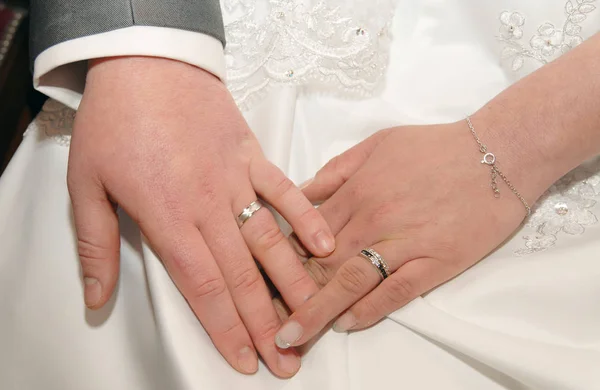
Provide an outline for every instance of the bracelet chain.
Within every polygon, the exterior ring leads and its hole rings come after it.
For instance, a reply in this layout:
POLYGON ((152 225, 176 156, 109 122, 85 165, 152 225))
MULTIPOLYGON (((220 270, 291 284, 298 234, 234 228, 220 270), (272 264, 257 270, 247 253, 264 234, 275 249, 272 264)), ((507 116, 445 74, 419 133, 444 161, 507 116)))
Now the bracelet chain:
POLYGON ((473 136, 479 147, 480 152, 484 154, 483 158, 481 161, 482 164, 486 164, 490 166, 491 174, 491 187, 496 198, 500 198, 500 191, 497 184, 497 175, 501 178, 516 197, 521 201, 527 212, 528 217, 531 213, 531 208, 525 199, 503 173, 501 172, 496 163, 496 158, 494 154, 488 151, 487 147, 479 138, 476 133, 473 125, 469 116, 467 116, 466 121, 473 136))

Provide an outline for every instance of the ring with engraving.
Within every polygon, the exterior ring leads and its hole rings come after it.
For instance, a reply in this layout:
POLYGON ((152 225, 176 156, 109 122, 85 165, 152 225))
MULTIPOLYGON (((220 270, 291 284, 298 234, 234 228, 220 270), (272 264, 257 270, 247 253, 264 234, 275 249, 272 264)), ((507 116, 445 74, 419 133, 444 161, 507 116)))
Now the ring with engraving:
POLYGON ((263 207, 262 203, 258 200, 255 200, 255 201, 251 203, 246 207, 243 210, 237 217, 237 219, 238 227, 241 228, 254 214, 255 213, 263 207))

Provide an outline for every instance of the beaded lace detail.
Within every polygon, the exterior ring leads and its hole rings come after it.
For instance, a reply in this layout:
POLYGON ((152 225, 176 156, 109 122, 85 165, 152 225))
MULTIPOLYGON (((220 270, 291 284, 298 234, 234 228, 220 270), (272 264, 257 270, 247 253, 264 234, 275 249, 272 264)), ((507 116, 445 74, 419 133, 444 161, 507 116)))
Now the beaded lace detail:
POLYGON ((500 14, 500 26, 498 39, 506 44, 501 53, 502 59, 510 61, 512 70, 516 71, 522 68, 527 58, 543 65, 565 53, 580 44, 584 40, 581 34, 583 28, 582 24, 587 18, 590 13, 596 10, 595 0, 569 0, 564 7, 565 19, 561 26, 549 22, 545 22, 538 26, 536 33, 530 38, 528 46, 522 42, 525 18, 520 12, 512 11, 505 11, 500 14))
POLYGON ((70 108, 52 99, 48 99, 44 105, 42 110, 24 133, 24 137, 36 132, 42 133, 59 144, 66 147, 70 146, 71 136, 76 112, 70 108))
MULTIPOLYGON (((598 223, 597 211, 594 207, 600 198, 600 157, 594 160, 582 165, 556 182, 533 207, 532 215, 527 219, 523 231, 524 247, 515 251, 516 255, 524 255, 545 250, 555 245, 559 237, 563 236, 583 234, 588 227, 598 223)), ((503 11, 499 17, 500 24, 498 39, 506 44, 501 53, 502 60, 509 61, 512 71, 519 71, 527 61, 533 61, 535 65, 545 65, 583 42, 582 32, 586 20, 590 14, 596 10, 596 0, 568 0, 564 7, 564 21, 559 25, 549 22, 545 22, 539 25, 536 31, 529 39, 528 43, 523 42, 526 17, 519 11, 503 11)))
POLYGON ((331 93, 341 93, 347 96, 361 96, 370 94, 377 88, 387 66, 390 35, 389 28, 395 7, 396 0, 332 0, 315 2, 292 0, 223 0, 226 37, 227 84, 239 107, 246 110, 263 95, 272 85, 294 85, 331 93))
POLYGON ((526 221, 525 228, 534 233, 524 235, 525 247, 514 252, 518 255, 524 255, 545 250, 555 245, 558 238, 564 235, 579 235, 584 233, 587 227, 597 224, 598 219, 595 208, 600 197, 600 155, 594 159, 581 165, 552 185, 534 206, 532 215, 526 221))

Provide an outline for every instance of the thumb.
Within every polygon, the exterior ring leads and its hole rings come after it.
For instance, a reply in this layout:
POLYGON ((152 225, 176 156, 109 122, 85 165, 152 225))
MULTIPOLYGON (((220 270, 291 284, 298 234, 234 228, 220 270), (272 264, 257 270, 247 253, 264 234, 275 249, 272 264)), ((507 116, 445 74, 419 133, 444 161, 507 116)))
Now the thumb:
POLYGON ((119 266, 120 237, 117 213, 100 183, 96 183, 88 179, 81 182, 70 180, 69 187, 73 209, 74 219, 77 236, 77 247, 82 270, 84 289, 84 298, 86 306, 91 309, 99 309, 106 303, 111 296, 118 278, 119 266))
POLYGON ((323 202, 334 194, 350 177, 354 175, 370 156, 375 148, 385 137, 389 132, 389 128, 378 132, 341 154, 332 159, 318 171, 314 178, 309 180, 300 186, 305 195, 312 203, 323 202))

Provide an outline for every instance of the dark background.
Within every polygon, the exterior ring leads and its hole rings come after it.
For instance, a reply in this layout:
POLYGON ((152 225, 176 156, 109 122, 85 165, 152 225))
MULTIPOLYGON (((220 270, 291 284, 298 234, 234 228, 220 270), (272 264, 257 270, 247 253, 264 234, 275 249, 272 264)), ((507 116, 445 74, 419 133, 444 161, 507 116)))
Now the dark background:
POLYGON ((23 132, 40 109, 45 99, 43 95, 33 90, 31 70, 30 70, 28 41, 29 37, 29 20, 28 16, 29 0, 0 0, 0 175, 3 171, 21 141, 23 132), (20 18, 16 18, 17 13, 23 16, 20 18))

